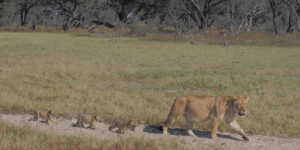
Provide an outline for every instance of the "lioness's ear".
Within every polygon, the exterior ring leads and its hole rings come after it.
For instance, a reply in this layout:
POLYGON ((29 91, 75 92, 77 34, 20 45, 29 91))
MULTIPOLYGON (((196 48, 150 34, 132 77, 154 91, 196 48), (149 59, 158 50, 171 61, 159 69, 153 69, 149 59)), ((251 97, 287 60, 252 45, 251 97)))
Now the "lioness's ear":
POLYGON ((134 121, 132 118, 130 122, 133 123, 134 121))
POLYGON ((97 115, 95 115, 93 116, 95 120, 99 120, 97 119, 97 115))
POLYGON ((247 103, 249 102, 249 96, 247 96, 244 98, 247 103))

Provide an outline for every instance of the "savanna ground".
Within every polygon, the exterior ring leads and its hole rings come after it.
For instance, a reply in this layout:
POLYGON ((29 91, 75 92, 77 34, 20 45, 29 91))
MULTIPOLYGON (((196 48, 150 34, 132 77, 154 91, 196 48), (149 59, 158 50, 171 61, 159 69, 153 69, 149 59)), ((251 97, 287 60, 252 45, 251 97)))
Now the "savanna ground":
MULTIPOLYGON (((58 109, 60 117, 71 118, 80 113, 100 113, 109 118, 134 118, 143 120, 148 125, 158 124, 164 121, 176 96, 188 94, 203 96, 217 95, 222 93, 246 96, 250 97, 247 116, 243 120, 237 117, 237 121, 247 134, 252 135, 256 134, 288 138, 292 137, 299 138, 300 134, 300 48, 293 46, 260 44, 232 45, 227 46, 204 43, 190 44, 189 42, 144 40, 132 37, 116 37, 114 41, 110 41, 105 38, 97 36, 80 36, 72 34, 55 33, 40 33, 0 32, 0 107, 1 113, 10 114, 18 113, 31 114, 37 109, 58 109)), ((164 141, 156 140, 127 138, 110 142, 104 141, 96 141, 91 138, 66 137, 58 134, 47 134, 38 130, 34 130, 30 127, 16 127, 0 121, 1 138, 11 137, 5 144, 16 149, 29 147, 33 143, 43 149, 45 148, 45 140, 56 149, 71 148, 141 149, 145 148, 154 149, 162 149, 166 148, 181 149, 181 145, 169 140, 164 141), (73 144, 79 141, 85 144, 83 147, 73 144), (24 137, 29 143, 21 142, 22 138, 17 137, 24 137), (14 142, 20 142, 19 147, 14 147, 14 142), (127 148, 125 143, 130 143, 127 148), (151 147, 154 143, 155 147, 151 147)), ((210 130, 210 123, 194 124, 194 130, 210 130)), ((184 118, 180 117, 172 126, 179 128, 185 128, 184 118)), ((235 133, 221 121, 218 131, 235 133)))

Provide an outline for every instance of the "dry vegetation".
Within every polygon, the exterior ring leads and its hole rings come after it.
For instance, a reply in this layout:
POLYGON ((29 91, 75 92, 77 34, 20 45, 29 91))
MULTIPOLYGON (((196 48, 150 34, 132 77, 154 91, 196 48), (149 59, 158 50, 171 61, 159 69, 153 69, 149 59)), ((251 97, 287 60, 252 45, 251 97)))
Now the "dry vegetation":
MULTIPOLYGON (((120 118, 136 118, 144 120, 148 124, 156 124, 164 121, 176 96, 186 94, 191 94, 205 96, 216 95, 220 93, 250 95, 249 112, 245 119, 238 119, 239 123, 248 134, 274 135, 284 137, 300 137, 300 114, 299 110, 300 104, 300 60, 300 48, 294 47, 262 46, 241 46, 237 45, 227 46, 200 43, 192 45, 188 42, 179 42, 175 41, 163 42, 120 37, 113 39, 117 41, 108 41, 101 37, 89 36, 78 36, 70 34, 1 32, 0 37, 0 109, 2 113, 32 113, 37 109, 59 109, 60 116, 69 117, 82 112, 91 113, 102 113, 106 116, 120 118)), ((13 142, 19 136, 13 136, 15 132, 31 132, 34 138, 42 137, 51 139, 55 143, 58 135, 46 135, 40 132, 33 132, 29 127, 19 128, 11 127, 1 122, 1 140, 7 135, 11 134, 9 142, 13 142)), ((103 146, 105 142, 85 142, 88 148, 103 146)), ((209 130, 209 123, 195 125, 195 129, 209 130)), ((185 128, 184 120, 182 116, 173 126, 185 128)), ((219 127, 220 131, 234 132, 223 123, 219 127)), ((88 139, 69 139, 61 137, 65 143, 88 139)), ((113 149, 123 141, 121 140, 107 147, 113 149)), ((142 141, 145 145, 156 141, 142 141)), ((133 143, 141 141, 134 139, 128 139, 133 143)), ((19 149, 19 147, 7 147, 13 149, 19 149)), ((36 142, 40 147, 43 143, 36 142)))
POLYGON ((150 150, 177 149, 186 149, 183 147, 174 140, 154 139, 147 139, 143 137, 139 139, 135 138, 125 138, 121 136, 117 139, 96 140, 92 138, 84 137, 74 137, 76 136, 69 137, 53 133, 46 133, 28 126, 20 127, 13 126, 0 120, 0 141, 1 149, 16 149, 20 150, 33 149, 47 149, 51 150, 54 149, 58 150, 63 149, 86 149, 97 150, 95 149, 108 150, 122 149, 131 150, 146 149, 150 150))
MULTIPOLYGON (((181 29, 182 33, 179 35, 174 29, 170 27, 166 27, 158 29, 156 26, 148 26, 143 23, 138 23, 129 27, 117 26, 113 29, 109 29, 103 26, 99 26, 92 30, 91 31, 92 27, 80 28, 71 28, 66 32, 68 33, 80 36, 97 36, 110 38, 113 37, 133 37, 137 38, 141 40, 160 41, 166 42, 170 41, 177 42, 190 42, 194 40, 197 43, 207 43, 217 45, 223 45, 225 41, 230 45, 259 46, 266 46, 289 47, 299 47, 300 45, 299 38, 300 40, 300 32, 291 33, 287 33, 280 36, 276 36, 276 34, 271 32, 258 32, 254 31, 246 33, 234 31, 232 34, 228 34, 228 31, 222 30, 222 31, 212 28, 208 31, 204 33, 199 33, 197 29, 187 30, 189 29, 181 29)), ((0 27, 0 31, 13 32, 38 32, 61 33, 65 33, 61 27, 56 27, 36 26, 35 30, 33 31, 30 24, 26 27, 23 27, 16 23, 13 27, 0 27)))

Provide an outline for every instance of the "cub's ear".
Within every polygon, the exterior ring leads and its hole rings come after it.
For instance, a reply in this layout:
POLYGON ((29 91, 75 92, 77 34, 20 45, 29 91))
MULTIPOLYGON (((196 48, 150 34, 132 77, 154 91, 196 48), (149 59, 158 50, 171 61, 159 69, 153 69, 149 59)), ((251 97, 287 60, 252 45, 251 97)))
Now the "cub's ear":
POLYGON ((129 121, 132 123, 135 121, 132 119, 129 121))
POLYGON ((232 98, 233 102, 238 101, 236 99, 240 97, 238 96, 232 96, 232 98))
POLYGON ((249 102, 249 96, 247 96, 244 98, 247 103, 249 102))
POLYGON ((96 120, 98 120, 98 119, 97 115, 95 115, 92 117, 96 120))
POLYGON ((51 110, 47 113, 53 114, 53 110, 51 110))

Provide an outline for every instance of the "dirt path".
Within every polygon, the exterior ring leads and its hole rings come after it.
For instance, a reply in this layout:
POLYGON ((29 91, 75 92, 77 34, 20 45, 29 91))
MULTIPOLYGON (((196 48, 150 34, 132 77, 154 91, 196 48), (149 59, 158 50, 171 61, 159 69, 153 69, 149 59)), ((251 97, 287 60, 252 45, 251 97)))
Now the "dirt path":
MULTIPOLYGON (((213 145, 215 144, 219 145, 225 149, 235 149, 242 150, 240 149, 257 150, 300 150, 300 138, 295 138, 285 139, 267 136, 255 135, 249 137, 250 141, 245 143, 240 136, 236 134, 226 133, 218 133, 219 140, 212 140, 210 136, 210 132, 206 131, 202 131, 194 130, 194 133, 199 137, 192 137, 187 135, 184 129, 169 129, 168 132, 172 135, 163 135, 157 128, 141 125, 137 129, 136 133, 128 130, 128 135, 125 136, 143 137, 142 136, 150 138, 170 138, 170 139, 174 138, 178 140, 178 142, 189 148, 197 148, 196 146, 200 143, 205 146, 213 145)), ((76 119, 69 120, 61 118, 56 120, 60 124, 56 125, 51 122, 48 124, 44 123, 40 123, 33 121, 28 121, 33 115, 10 115, 0 114, 1 119, 5 121, 13 124, 18 126, 29 125, 40 128, 41 130, 48 131, 52 131, 56 132, 60 134, 68 135, 79 136, 83 134, 86 135, 101 139, 110 138, 118 138, 118 136, 124 136, 117 133, 108 130, 109 125, 97 122, 97 126, 101 129, 99 130, 89 129, 77 127, 72 127, 72 123, 76 124, 76 119)), ((86 128, 89 125, 85 125, 86 128)))

